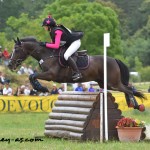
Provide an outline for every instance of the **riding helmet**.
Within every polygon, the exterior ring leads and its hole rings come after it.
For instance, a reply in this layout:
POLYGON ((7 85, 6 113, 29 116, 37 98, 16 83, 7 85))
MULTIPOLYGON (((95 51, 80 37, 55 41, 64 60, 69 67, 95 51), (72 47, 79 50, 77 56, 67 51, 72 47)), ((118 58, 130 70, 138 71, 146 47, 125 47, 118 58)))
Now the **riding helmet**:
POLYGON ((51 27, 56 26, 56 23, 54 19, 50 16, 47 17, 49 18, 45 18, 42 24, 42 26, 50 26, 51 27))

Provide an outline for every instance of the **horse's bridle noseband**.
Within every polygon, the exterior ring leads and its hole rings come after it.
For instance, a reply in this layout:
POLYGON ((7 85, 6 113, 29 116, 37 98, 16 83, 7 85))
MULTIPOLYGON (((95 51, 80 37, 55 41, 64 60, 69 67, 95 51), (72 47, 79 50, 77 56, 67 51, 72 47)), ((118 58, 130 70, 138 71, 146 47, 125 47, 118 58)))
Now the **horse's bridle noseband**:
MULTIPOLYGON (((25 53, 25 51, 23 49, 22 45, 17 45, 20 47, 20 51, 21 49, 24 54, 23 56, 24 56, 21 60, 20 58, 15 60, 12 59, 13 53, 12 55, 9 61, 10 61, 12 66, 15 66, 15 68, 20 65, 22 65, 20 64, 24 61, 22 60, 25 60, 28 55, 29 54, 25 53)), ((14 48, 13 54, 16 50, 14 48)))

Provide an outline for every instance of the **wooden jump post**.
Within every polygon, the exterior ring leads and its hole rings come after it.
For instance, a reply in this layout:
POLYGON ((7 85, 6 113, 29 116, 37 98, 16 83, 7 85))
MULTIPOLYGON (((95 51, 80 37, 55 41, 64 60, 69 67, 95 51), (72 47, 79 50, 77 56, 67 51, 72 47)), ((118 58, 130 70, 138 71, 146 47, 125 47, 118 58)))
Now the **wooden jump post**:
MULTIPOLYGON (((99 141, 100 139, 100 134, 104 135, 105 125, 103 128, 104 130, 101 130, 100 121, 100 109, 100 103, 101 99, 100 97, 100 93, 82 92, 64 92, 58 96, 58 100, 56 101, 51 113, 49 114, 49 118, 45 123, 45 130, 44 134, 49 137, 57 137, 70 139, 81 140, 94 140, 99 141)), ((121 113, 122 112, 118 109, 118 105, 119 104, 115 103, 115 98, 110 94, 112 93, 108 93, 108 138, 111 139, 118 139, 118 136, 116 128, 115 128, 117 123, 120 118, 122 118, 121 113)))

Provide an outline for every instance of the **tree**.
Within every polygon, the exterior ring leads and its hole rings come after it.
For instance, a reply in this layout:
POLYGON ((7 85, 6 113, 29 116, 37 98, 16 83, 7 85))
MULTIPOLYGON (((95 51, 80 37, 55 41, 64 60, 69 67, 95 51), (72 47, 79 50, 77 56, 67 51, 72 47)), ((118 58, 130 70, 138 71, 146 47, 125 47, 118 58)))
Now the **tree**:
POLYGON ((88 2, 85 0, 75 1, 77 0, 65 0, 61 1, 57 0, 57 1, 51 4, 52 5, 47 5, 43 12, 43 13, 40 18, 44 18, 49 12, 50 9, 52 11, 50 12, 57 21, 59 23, 61 23, 73 30, 80 30, 85 32, 84 36, 82 40, 82 49, 88 49, 91 55, 92 54, 97 54, 101 53, 102 55, 103 47, 103 34, 107 32, 109 32, 111 36, 111 45, 110 49, 107 53, 111 56, 115 56, 115 52, 116 53, 118 54, 121 53, 121 48, 120 44, 121 42, 119 28, 119 22, 116 14, 112 9, 108 7, 104 7, 102 4, 94 2, 92 3, 88 2))
POLYGON ((6 20, 11 16, 17 17, 18 18, 21 13, 28 13, 29 17, 33 19, 33 18, 38 17, 38 16, 43 10, 46 4, 50 4, 55 0, 0 0, 0 31, 4 31, 6 24, 6 20))
POLYGON ((137 72, 141 70, 142 68, 142 64, 137 56, 135 58, 135 69, 137 72))
POLYGON ((0 31, 4 31, 4 29, 6 25, 5 23, 8 17, 12 15, 13 17, 13 15, 17 17, 20 15, 20 10, 19 12, 18 8, 21 9, 22 9, 22 2, 18 0, 13 1, 7 0, 2 0, 4 1, 0 1, 0 31))
MULTIPOLYGON (((122 9, 123 9, 126 15, 127 15, 126 19, 127 19, 128 31, 125 31, 129 33, 129 35, 132 35, 139 29, 144 25, 145 21, 143 17, 143 15, 139 8, 140 8, 141 4, 142 4, 143 0, 135 0, 137 1, 133 0, 111 0, 112 2, 113 2, 122 9)), ((106 0, 106 1, 110 1, 110 0, 106 0)))
POLYGON ((115 56, 115 53, 120 54, 121 52, 121 47, 120 42, 121 42, 119 30, 119 24, 116 13, 110 8, 106 7, 105 7, 99 3, 93 2, 95 3, 90 3, 85 0, 78 0, 80 1, 72 0, 64 0, 60 1, 58 0, 53 3, 49 5, 46 5, 46 7, 43 12, 38 19, 31 19, 28 14, 21 14, 19 18, 14 17, 10 17, 7 21, 7 23, 13 35, 21 37, 32 35, 36 37, 40 40, 50 41, 50 39, 48 33, 44 31, 42 27, 40 25, 44 18, 50 13, 52 14, 55 19, 56 19, 58 24, 61 23, 73 30, 80 30, 84 32, 84 36, 82 40, 82 45, 81 49, 88 49, 89 54, 98 54, 103 53, 103 34, 107 32, 109 32, 111 36, 111 45, 110 49, 107 53, 111 56, 115 56), (51 10, 51 12, 48 11, 51 10))
POLYGON ((5 45, 6 42, 7 44, 6 34, 4 32, 0 32, 0 44, 3 48, 5 45))
POLYGON ((143 38, 131 37, 131 38, 125 41, 124 40, 123 47, 123 56, 127 58, 128 58, 129 64, 130 64, 130 68, 133 70, 135 70, 136 66, 134 58, 137 56, 138 57, 140 62, 142 62, 142 65, 145 66, 150 65, 150 58, 149 60, 150 52, 150 40, 146 40, 143 38))
POLYGON ((142 81, 150 81, 150 66, 146 66, 148 67, 142 68, 140 72, 142 81))

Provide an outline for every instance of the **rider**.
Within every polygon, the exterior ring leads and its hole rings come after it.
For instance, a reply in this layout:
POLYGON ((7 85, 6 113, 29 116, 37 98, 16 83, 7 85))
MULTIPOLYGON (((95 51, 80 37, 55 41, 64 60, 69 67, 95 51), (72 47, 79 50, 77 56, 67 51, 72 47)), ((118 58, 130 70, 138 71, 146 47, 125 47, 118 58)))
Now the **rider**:
POLYGON ((56 24, 56 21, 50 16, 48 16, 48 17, 44 19, 42 26, 44 26, 45 30, 48 31, 49 31, 50 36, 52 40, 52 43, 42 42, 40 42, 40 45, 48 48, 59 49, 61 45, 67 47, 67 49, 65 53, 64 52, 64 57, 66 61, 67 61, 69 66, 71 67, 73 71, 72 76, 73 80, 76 81, 82 78, 82 76, 77 66, 75 60, 70 56, 77 51, 81 44, 81 40, 80 39, 82 38, 83 34, 82 32, 74 32, 70 30, 62 25, 60 25, 56 24))

